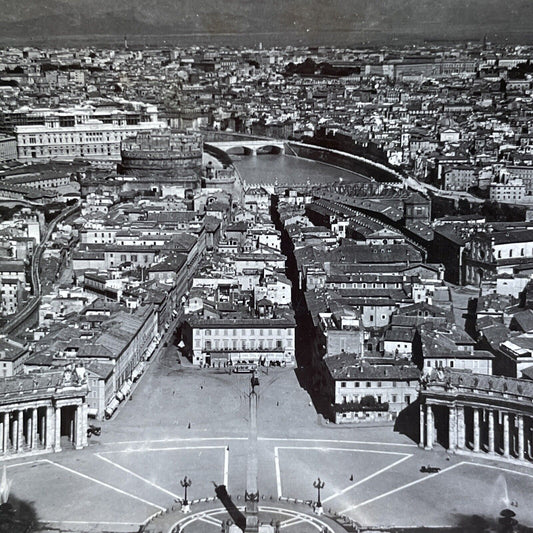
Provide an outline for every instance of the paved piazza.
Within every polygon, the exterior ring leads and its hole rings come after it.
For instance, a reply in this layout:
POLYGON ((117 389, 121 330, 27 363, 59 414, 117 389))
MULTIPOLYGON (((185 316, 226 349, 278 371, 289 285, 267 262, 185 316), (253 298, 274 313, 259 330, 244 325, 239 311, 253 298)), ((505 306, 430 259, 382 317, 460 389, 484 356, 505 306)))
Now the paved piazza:
MULTIPOLYGON (((184 493, 178 481, 186 476, 192 480, 189 499, 214 497, 214 483, 226 485, 236 505, 243 505, 247 435, 247 397, 250 375, 225 374, 178 365, 174 347, 170 347, 150 368, 133 393, 133 399, 125 403, 112 420, 102 423, 102 437, 91 437, 88 449, 6 461, 13 496, 32 506, 44 531, 133 532, 152 515, 173 505, 184 493)), ((341 428, 325 423, 316 413, 292 370, 276 369, 260 376, 259 419, 259 486, 263 507, 277 507, 279 496, 311 501, 317 497, 312 483, 319 477, 326 483, 322 494, 324 508, 347 516, 364 525, 429 526, 457 525, 475 514, 492 520, 505 505, 505 497, 519 505, 514 509, 521 524, 533 525, 533 509, 528 503, 533 477, 533 468, 486 460, 483 456, 448 456, 444 450, 424 451, 406 437, 393 432, 392 427, 341 428), (427 463, 442 468, 439 474, 423 474, 418 469, 427 463)), ((286 511, 283 530, 298 532, 303 518, 286 511)), ((204 531, 220 531, 220 522, 215 514, 204 518, 204 531)), ((202 507, 192 505, 191 517, 202 507)))

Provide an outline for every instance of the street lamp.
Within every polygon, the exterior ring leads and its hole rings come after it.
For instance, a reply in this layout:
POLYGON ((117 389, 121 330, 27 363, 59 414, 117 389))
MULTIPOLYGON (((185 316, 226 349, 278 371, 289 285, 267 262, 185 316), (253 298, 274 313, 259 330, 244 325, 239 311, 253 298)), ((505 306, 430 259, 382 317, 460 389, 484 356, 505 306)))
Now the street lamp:
POLYGON ((183 480, 180 480, 180 484, 184 489, 184 499, 182 504, 182 508, 183 512, 189 512, 190 508, 189 507, 189 503, 187 497, 187 489, 192 485, 192 481, 186 476, 183 480))
POLYGON ((317 498, 317 502, 314 509, 316 514, 322 514, 323 512, 320 493, 321 489, 323 489, 325 485, 325 482, 321 481, 319 477, 316 482, 315 480, 313 483, 314 488, 316 488, 318 492, 317 498))

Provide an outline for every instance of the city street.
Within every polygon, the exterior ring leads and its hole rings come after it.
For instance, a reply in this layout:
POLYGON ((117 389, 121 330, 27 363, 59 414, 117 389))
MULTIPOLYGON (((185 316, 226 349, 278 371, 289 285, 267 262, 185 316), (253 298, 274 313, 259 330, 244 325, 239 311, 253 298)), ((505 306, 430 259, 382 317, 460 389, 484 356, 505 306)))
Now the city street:
MULTIPOLYGON (((180 481, 186 476, 192 480, 188 498, 194 500, 215 496, 213 482, 226 485, 236 504, 242 505, 245 486, 248 374, 229 374, 177 364, 175 346, 170 346, 160 358, 154 361, 134 393, 113 420, 102 423, 102 437, 91 437, 88 449, 8 461, 7 475, 12 482, 12 496, 32 505, 45 531, 137 531, 140 523, 184 497, 180 481)), ((518 502, 517 516, 522 523, 533 524, 533 510, 526 505, 533 469, 471 456, 448 456, 444 450, 424 451, 409 439, 394 432, 391 426, 346 428, 326 424, 317 415, 291 369, 276 369, 260 376, 259 397, 259 490, 269 506, 281 498, 316 500, 313 483, 319 476, 325 483, 322 499, 325 509, 345 515, 364 525, 435 526, 460 524, 474 514, 491 519, 512 501, 518 502), (437 474, 420 473, 420 466, 430 464, 443 469, 437 474)))

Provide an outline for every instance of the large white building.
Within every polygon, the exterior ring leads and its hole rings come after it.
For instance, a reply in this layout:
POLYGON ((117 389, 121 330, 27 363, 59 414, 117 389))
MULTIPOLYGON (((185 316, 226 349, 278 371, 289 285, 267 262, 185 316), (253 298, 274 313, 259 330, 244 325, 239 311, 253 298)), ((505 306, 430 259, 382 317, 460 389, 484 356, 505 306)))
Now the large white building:
POLYGON ((189 320, 184 329, 184 340, 194 365, 203 365, 222 366, 246 363, 271 365, 272 364, 295 365, 295 330, 296 324, 292 315, 286 314, 277 318, 255 318, 249 317, 221 319, 212 318, 194 317, 189 320))
POLYGON ((141 131, 147 131, 165 127, 165 123, 158 120, 157 107, 153 105, 131 102, 107 103, 89 102, 84 105, 70 108, 51 109, 47 108, 23 108, 16 111, 19 117, 19 125, 14 126, 14 132, 17 142, 18 159, 22 161, 71 160, 75 158, 113 162, 120 160, 120 145, 121 141, 141 131))

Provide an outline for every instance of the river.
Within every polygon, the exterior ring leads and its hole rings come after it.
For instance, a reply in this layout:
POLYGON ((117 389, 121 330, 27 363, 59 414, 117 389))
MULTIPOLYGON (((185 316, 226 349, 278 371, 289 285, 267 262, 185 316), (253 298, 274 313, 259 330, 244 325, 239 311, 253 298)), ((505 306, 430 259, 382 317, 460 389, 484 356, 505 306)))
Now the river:
POLYGON ((344 183, 365 183, 370 180, 356 173, 337 167, 308 159, 285 155, 263 154, 255 156, 241 156, 232 154, 231 157, 243 180, 249 184, 273 184, 277 181, 278 185, 304 184, 308 182, 312 184, 325 183, 338 183, 341 177, 344 183))

